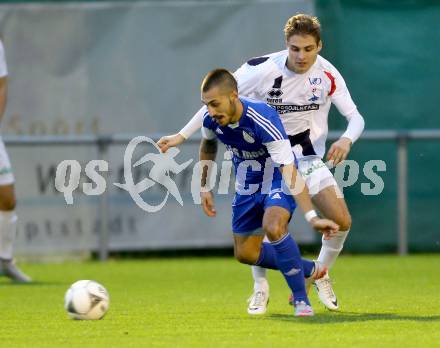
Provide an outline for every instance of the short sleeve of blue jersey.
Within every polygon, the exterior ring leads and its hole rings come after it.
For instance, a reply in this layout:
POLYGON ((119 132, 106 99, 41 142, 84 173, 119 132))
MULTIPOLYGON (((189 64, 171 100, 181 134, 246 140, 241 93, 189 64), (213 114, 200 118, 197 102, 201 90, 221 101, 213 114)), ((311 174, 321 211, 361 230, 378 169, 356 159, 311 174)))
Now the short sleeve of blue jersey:
POLYGON ((266 143, 288 139, 287 135, 283 126, 280 118, 276 110, 265 104, 264 108, 253 109, 248 111, 249 117, 251 117, 256 125, 255 130, 259 139, 260 139, 262 143, 266 143))

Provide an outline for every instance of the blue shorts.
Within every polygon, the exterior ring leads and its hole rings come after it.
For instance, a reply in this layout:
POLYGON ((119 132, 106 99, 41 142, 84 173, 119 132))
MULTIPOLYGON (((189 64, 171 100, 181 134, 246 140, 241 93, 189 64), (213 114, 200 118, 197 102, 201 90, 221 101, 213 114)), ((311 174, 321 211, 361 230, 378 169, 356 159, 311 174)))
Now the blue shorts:
POLYGON ((258 231, 262 226, 262 222, 264 213, 267 208, 273 206, 277 206, 285 208, 292 215, 296 207, 296 203, 291 195, 285 194, 281 188, 281 181, 274 181, 271 191, 267 194, 262 194, 259 189, 256 193, 249 195, 241 195, 236 192, 232 205, 232 230, 234 233, 246 235, 255 234, 263 234, 263 231, 258 231))

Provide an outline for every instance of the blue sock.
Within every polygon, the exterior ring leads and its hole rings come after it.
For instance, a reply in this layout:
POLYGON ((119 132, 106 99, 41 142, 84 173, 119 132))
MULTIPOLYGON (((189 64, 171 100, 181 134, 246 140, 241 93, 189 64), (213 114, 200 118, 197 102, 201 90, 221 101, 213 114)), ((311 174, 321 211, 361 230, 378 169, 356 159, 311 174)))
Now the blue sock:
POLYGON ((296 303, 298 301, 303 301, 307 304, 310 305, 305 289, 304 272, 300 253, 297 244, 288 233, 277 241, 271 243, 275 250, 276 254, 277 264, 281 273, 282 273, 291 290, 296 303))
MULTIPOLYGON (((263 242, 261 246, 260 255, 258 260, 255 265, 265 268, 270 269, 279 270, 277 263, 277 258, 275 249, 273 245, 269 243, 263 242)), ((308 278, 313 272, 315 267, 314 262, 306 259, 301 259, 304 273, 305 277, 308 278)))
POLYGON ((315 263, 312 261, 302 258, 302 262, 304 274, 305 277, 308 278, 313 274, 315 267, 315 263))
POLYGON ((269 243, 263 242, 261 245, 260 253, 259 258, 255 265, 265 268, 270 269, 279 270, 277 263, 276 254, 274 247, 269 243))

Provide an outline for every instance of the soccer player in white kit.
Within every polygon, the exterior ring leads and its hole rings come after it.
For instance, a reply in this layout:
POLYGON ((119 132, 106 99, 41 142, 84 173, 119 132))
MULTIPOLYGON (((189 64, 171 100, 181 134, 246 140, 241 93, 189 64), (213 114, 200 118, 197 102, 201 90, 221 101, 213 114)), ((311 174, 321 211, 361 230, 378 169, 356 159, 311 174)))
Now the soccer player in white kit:
MULTIPOLYGON (((15 210, 16 201, 14 189, 14 178, 9 158, 2 140, 0 136, 0 275, 3 275, 17 282, 27 283, 32 280, 16 266, 13 259, 13 245, 17 229, 17 216, 15 210)), ((6 107, 7 91, 7 68, 3 44, 0 40, 0 122, 2 118, 6 107)))
MULTIPOLYGON (((282 51, 249 60, 233 74, 237 80, 240 95, 264 101, 276 109, 279 114, 298 161, 298 169, 305 180, 315 206, 325 217, 334 221, 339 225, 340 229, 336 236, 330 240, 322 240, 322 247, 317 260, 330 269, 341 251, 351 225, 351 217, 344 199, 332 174, 323 161, 328 130, 328 114, 332 102, 348 122, 347 129, 338 140, 331 145, 326 157, 335 166, 346 159, 352 145, 360 136, 364 128, 364 119, 359 113, 346 86, 344 79, 332 64, 319 55, 322 45, 320 34, 320 24, 317 18, 299 13, 287 21, 284 30, 287 49, 282 51)), ((253 265, 252 272, 254 279, 254 292, 249 301, 248 314, 265 314, 269 297, 269 288, 265 270, 253 265)), ((184 128, 177 134, 161 138, 158 143, 163 152, 170 147, 181 144, 202 126, 203 113, 200 109, 184 128)), ((320 300, 329 310, 339 310, 338 302, 332 287, 331 279, 328 275, 314 282, 320 300)))

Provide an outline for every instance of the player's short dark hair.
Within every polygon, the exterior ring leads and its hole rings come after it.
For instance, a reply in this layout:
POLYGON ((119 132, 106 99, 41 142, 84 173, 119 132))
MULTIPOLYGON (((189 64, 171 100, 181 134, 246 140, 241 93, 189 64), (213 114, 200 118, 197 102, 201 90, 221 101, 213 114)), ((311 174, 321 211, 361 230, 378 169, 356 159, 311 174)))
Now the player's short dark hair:
POLYGON ((296 14, 288 19, 285 25, 284 30, 285 38, 287 42, 292 35, 311 35, 315 38, 317 45, 321 40, 321 25, 317 17, 304 14, 296 14))
POLYGON ((223 85, 233 90, 238 91, 237 82, 231 72, 222 68, 218 68, 220 69, 215 69, 209 72, 204 78, 202 82, 201 89, 203 93, 207 92, 209 90, 214 87, 219 85, 223 85))

